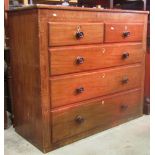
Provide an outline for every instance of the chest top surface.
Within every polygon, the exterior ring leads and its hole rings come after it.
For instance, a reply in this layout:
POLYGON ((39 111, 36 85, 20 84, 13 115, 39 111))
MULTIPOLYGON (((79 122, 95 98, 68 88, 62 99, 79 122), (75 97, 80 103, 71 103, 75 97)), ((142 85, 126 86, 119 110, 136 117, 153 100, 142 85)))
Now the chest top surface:
POLYGON ((51 5, 41 4, 34 4, 36 5, 31 5, 23 7, 16 8, 14 9, 8 10, 9 12, 16 11, 24 10, 37 9, 43 9, 58 10, 66 10, 79 11, 83 11, 98 12, 111 12, 120 13, 118 12, 125 13, 132 13, 145 14, 149 14, 149 11, 145 11, 129 10, 113 9, 105 9, 99 8, 101 9, 95 8, 84 8, 80 7, 66 6, 68 7, 62 6, 51 5))

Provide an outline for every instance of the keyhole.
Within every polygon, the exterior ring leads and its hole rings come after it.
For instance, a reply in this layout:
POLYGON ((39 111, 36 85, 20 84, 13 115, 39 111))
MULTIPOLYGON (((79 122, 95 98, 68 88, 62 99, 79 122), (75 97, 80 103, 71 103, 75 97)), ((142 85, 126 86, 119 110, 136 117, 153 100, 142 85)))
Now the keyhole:
POLYGON ((80 32, 81 27, 79 26, 77 26, 77 31, 80 32))
POLYGON ((125 30, 129 29, 127 28, 129 27, 125 26, 125 30))
POLYGON ((104 105, 104 103, 106 102, 102 101, 102 105, 104 105))

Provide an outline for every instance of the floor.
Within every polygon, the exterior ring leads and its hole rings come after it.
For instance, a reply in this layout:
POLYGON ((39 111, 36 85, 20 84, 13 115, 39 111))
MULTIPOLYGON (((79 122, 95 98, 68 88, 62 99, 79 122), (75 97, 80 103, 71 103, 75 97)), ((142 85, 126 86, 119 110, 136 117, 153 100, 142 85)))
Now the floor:
MULTIPOLYGON (((56 150, 49 153, 46 154, 48 155, 149 155, 149 142, 150 138, 149 129, 149 116, 144 116, 124 124, 97 134, 84 139, 56 150)), ((20 136, 14 132, 14 130, 11 126, 9 129, 5 130, 5 155, 43 155, 41 152, 20 136)))

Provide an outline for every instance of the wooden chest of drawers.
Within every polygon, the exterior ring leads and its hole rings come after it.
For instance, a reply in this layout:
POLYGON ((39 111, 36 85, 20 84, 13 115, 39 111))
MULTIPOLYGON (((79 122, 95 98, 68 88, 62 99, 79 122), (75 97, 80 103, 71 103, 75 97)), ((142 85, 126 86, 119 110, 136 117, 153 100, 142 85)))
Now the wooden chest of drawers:
POLYGON ((148 12, 136 11, 110 10, 95 9, 68 7, 62 7, 43 5, 37 5, 9 11, 9 22, 12 72, 14 115, 14 120, 15 130, 34 145, 44 152, 49 151, 96 133, 138 117, 142 115, 143 107, 144 78, 145 70, 144 72, 146 44, 147 16, 148 12))

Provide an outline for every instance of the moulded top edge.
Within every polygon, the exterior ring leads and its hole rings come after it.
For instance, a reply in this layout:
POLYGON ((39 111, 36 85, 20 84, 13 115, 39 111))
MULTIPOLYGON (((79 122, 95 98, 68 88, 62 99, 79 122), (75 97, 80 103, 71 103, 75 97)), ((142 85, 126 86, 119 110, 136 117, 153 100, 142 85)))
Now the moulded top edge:
POLYGON ((14 9, 8 10, 9 12, 16 11, 24 10, 35 9, 46 9, 61 10, 65 10, 80 11, 86 11, 101 12, 113 12, 120 13, 118 12, 125 13, 132 13, 145 14, 149 14, 149 11, 130 10, 114 9, 107 9, 99 8, 101 9, 95 8, 85 8, 87 7, 83 8, 81 7, 65 6, 50 5, 42 4, 33 4, 35 5, 30 5, 22 7, 19 7, 14 9))

